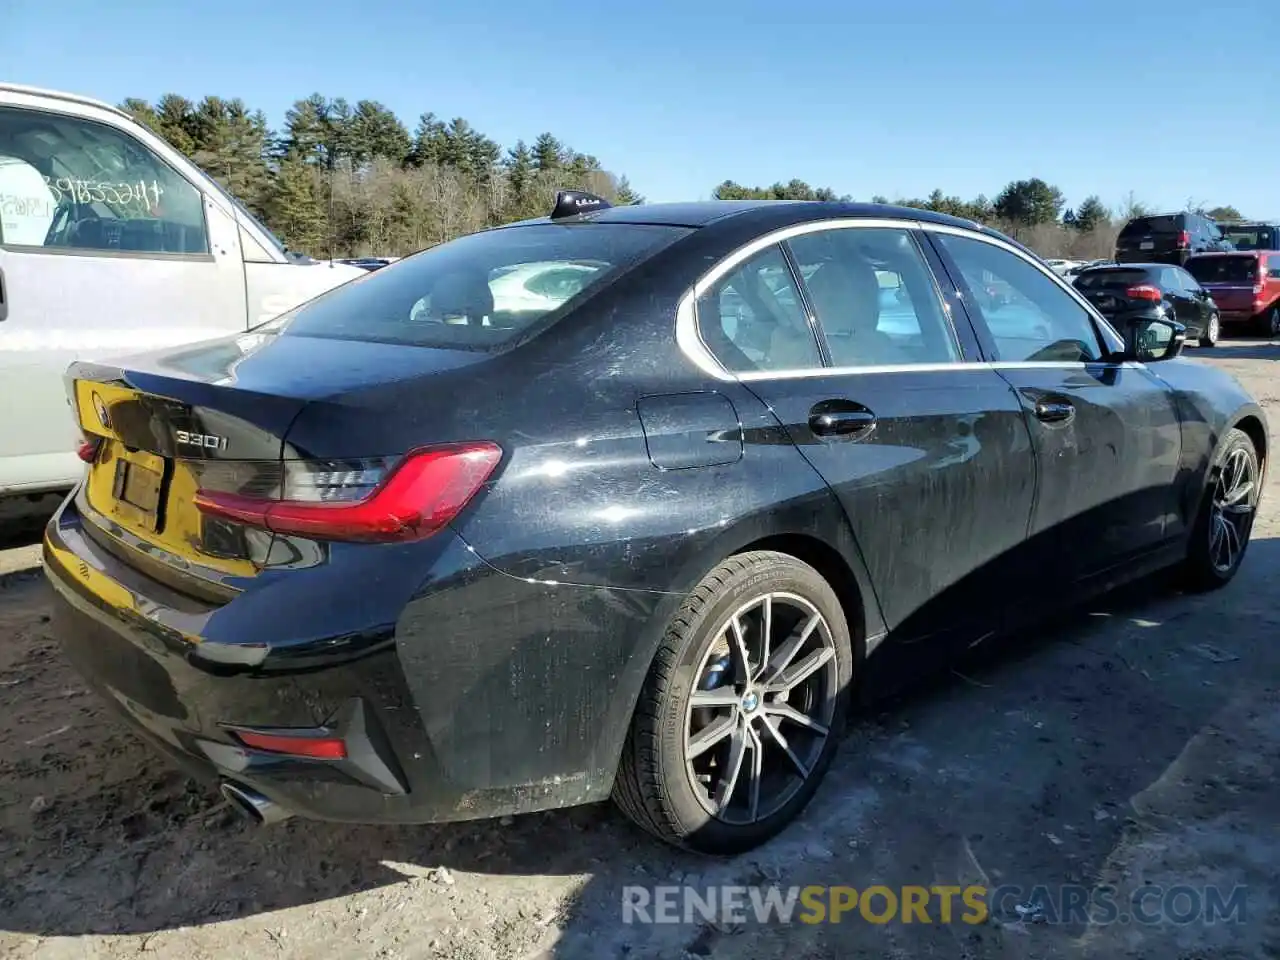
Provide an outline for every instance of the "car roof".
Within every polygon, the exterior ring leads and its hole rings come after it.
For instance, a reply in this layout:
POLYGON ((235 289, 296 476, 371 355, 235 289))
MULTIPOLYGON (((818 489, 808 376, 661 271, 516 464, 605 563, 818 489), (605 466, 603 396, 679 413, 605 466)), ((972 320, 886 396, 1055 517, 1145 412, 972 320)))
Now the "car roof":
MULTIPOLYGON (((578 222, 644 224, 699 228, 715 222, 751 214, 764 230, 812 220, 847 218, 883 218, 904 219, 981 229, 975 222, 923 209, 886 204, 857 203, 832 201, 748 200, 711 200, 692 202, 652 203, 607 207, 553 221, 559 223, 578 222)), ((552 222, 551 217, 541 217, 508 225, 519 226, 552 222)))
POLYGON ((0 93, 7 92, 59 100, 84 106, 105 110, 131 120, 133 119, 128 113, 118 107, 101 100, 77 94, 34 86, 5 82, 0 82, 0 93))

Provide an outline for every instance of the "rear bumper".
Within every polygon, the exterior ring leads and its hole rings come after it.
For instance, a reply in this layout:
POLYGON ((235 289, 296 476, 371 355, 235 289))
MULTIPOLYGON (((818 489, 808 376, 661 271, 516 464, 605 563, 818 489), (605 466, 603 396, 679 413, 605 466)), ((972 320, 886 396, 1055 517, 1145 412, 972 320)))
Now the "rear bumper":
MULTIPOLYGON (((236 644, 213 639, 216 628, 194 633, 180 629, 181 617, 209 628, 241 601, 203 611, 164 609, 155 599, 164 589, 140 590, 137 573, 101 551, 84 533, 74 497, 67 500, 45 529, 45 572, 55 591, 53 630, 68 658, 90 686, 146 739, 194 775, 208 781, 229 780, 251 787, 294 814, 317 819, 357 822, 432 822, 473 819, 594 801, 608 797, 617 753, 599 747, 619 741, 627 719, 597 715, 597 725, 582 725, 598 698, 581 683, 549 689, 540 682, 523 684, 508 671, 515 653, 527 654, 513 628, 486 632, 483 613, 469 619, 465 633, 441 614, 484 602, 484 582, 496 575, 508 601, 496 614, 507 621, 526 614, 543 656, 552 657, 543 638, 556 627, 552 607, 575 614, 563 591, 553 600, 541 586, 492 572, 454 536, 434 547, 433 573, 450 585, 414 596, 381 637, 319 665, 315 657, 289 657, 288 616, 275 618, 282 642, 265 657, 237 657, 236 644), (247 748, 234 739, 226 725, 327 731, 347 742, 347 759, 324 760, 289 757, 247 748), (500 708, 477 714, 478 688, 496 683, 507 695, 500 708)), ((564 683, 555 663, 524 664, 531 678, 564 683)), ((603 591, 567 587, 574 601, 596 606, 603 591)), ((556 660, 580 675, 584 665, 560 649, 556 660)), ((588 660, 600 651, 589 639, 579 654, 588 660)), ((601 683, 602 704, 611 702, 609 683, 601 683)), ((332 638, 339 650, 350 636, 332 638)))

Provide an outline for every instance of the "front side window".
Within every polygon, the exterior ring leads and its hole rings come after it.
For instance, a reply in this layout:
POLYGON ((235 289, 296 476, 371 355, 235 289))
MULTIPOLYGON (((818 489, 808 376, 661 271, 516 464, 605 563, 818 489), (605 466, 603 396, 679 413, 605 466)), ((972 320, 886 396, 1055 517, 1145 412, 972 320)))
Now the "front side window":
POLYGON ((687 228, 636 224, 587 223, 583 224, 543 224, 487 230, 444 243, 336 288, 263 327, 287 334, 453 349, 498 350, 548 328, 612 277, 646 259, 690 232, 687 228))
POLYGON ((991 335, 999 360, 1009 362, 1087 362, 1101 359, 1103 354, 1092 320, 1086 309, 1044 272, 1021 257, 991 243, 951 234, 937 233, 935 237, 956 263, 970 292, 967 300, 991 335))
POLYGON ((731 270, 697 300, 697 318, 699 333, 704 343, 726 369, 733 372, 776 371, 814 368, 822 365, 816 340, 804 312, 794 277, 780 247, 773 245, 747 259, 731 270))
POLYGON ((932 275, 911 233, 900 228, 860 228, 835 229, 801 235, 788 242, 836 367, 943 363, 958 362, 958 348, 932 275))
POLYGON ((62 250, 151 254, 208 254, 202 193, 138 141, 110 126, 82 119, 24 109, 0 108, 0 240, 6 244, 62 250))

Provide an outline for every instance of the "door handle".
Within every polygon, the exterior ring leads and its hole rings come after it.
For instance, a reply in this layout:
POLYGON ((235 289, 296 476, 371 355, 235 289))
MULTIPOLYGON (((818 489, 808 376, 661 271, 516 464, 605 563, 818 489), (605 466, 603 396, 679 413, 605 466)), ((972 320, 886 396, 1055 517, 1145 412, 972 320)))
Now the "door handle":
POLYGON ((8 315, 8 304, 3 269, 0 269, 0 322, 6 321, 8 315))
POLYGON ((1074 416, 1075 410, 1073 405, 1070 401, 1056 399, 1052 400, 1041 399, 1035 402, 1034 412, 1037 419, 1047 423, 1060 423, 1070 421, 1074 416))
POLYGON ((877 419, 874 413, 866 407, 851 401, 840 399, 819 402, 811 408, 808 423, 811 432, 819 437, 843 440, 857 440, 869 435, 875 428, 877 419))

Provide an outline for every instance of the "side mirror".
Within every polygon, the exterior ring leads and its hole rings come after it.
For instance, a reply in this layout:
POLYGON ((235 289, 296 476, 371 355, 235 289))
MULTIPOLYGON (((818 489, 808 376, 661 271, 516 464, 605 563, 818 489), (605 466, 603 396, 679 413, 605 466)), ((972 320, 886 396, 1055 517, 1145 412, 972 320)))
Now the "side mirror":
POLYGON ((1154 362, 1171 359, 1180 355, 1186 342, 1186 326, 1175 321, 1159 318, 1134 319, 1128 324, 1124 334, 1126 345, 1126 359, 1142 362, 1154 362))

